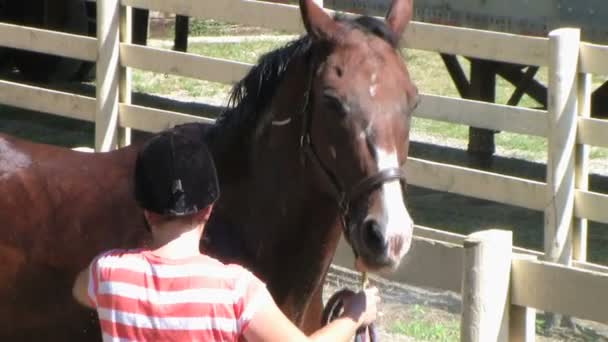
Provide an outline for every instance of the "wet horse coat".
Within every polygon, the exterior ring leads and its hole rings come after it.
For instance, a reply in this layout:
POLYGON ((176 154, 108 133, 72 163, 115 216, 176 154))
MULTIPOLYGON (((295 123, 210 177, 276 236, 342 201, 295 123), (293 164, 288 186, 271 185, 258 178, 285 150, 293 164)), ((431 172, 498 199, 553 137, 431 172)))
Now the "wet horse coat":
MULTIPOLYGON (((369 18, 333 20, 310 0, 302 0, 300 4, 308 35, 266 55, 234 89, 230 107, 213 126, 189 124, 175 128, 204 140, 214 155, 220 178, 222 194, 201 243, 202 250, 227 262, 237 262, 249 268, 265 281, 278 304, 293 321, 308 331, 319 326, 322 283, 343 230, 363 266, 371 270, 395 268, 409 247, 413 225, 403 201, 403 174, 399 171, 407 158, 410 116, 416 100, 416 92, 395 43, 411 17, 411 0, 395 0, 387 18, 387 24, 369 18)), ((7 340, 77 341, 99 339, 95 314, 77 305, 70 295, 74 276, 98 253, 109 248, 127 248, 145 245, 148 238, 142 216, 132 197, 132 171, 137 145, 102 154, 88 154, 28 142, 0 135, 0 220, 2 228, 0 241, 0 338, 7 340)))

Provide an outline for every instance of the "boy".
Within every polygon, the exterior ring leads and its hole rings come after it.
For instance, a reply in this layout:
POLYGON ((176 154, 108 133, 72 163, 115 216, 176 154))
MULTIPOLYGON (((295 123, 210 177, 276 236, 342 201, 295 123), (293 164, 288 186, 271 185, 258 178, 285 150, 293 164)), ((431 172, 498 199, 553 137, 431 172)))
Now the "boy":
POLYGON ((226 265, 199 252, 199 241, 212 211, 213 203, 219 198, 219 186, 212 158, 204 145, 172 129, 152 138, 138 154, 135 170, 135 197, 144 212, 145 219, 152 233, 153 243, 150 249, 114 250, 99 255, 76 279, 73 290, 75 298, 82 304, 97 310, 104 341, 333 341, 347 341, 353 337, 358 327, 369 324, 376 319, 376 306, 379 301, 377 289, 373 288, 359 292, 346 301, 343 316, 308 337, 295 327, 276 305, 264 284, 251 273, 238 265, 226 265))

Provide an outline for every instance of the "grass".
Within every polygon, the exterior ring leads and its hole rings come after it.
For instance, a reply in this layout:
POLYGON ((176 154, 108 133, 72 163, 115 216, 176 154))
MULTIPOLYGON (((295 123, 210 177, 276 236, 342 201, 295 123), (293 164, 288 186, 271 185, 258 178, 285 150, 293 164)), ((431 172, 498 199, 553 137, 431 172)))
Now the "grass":
POLYGON ((434 322, 429 318, 427 316, 426 311, 421 305, 416 305, 412 308, 410 313, 412 317, 406 321, 398 321, 394 322, 389 330, 392 333, 405 335, 413 338, 419 340, 434 342, 447 342, 458 341, 460 335, 459 328, 459 324, 456 320, 445 322, 434 322))

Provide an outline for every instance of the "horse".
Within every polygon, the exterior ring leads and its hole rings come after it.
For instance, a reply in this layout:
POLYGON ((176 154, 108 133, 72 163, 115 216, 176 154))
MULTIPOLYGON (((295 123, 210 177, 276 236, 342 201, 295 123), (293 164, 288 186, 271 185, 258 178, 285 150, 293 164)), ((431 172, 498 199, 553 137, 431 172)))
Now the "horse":
MULTIPOLYGON (((404 200, 406 181, 403 167, 408 155, 410 119, 419 97, 397 45, 412 15, 412 0, 394 0, 385 20, 368 17, 330 16, 311 0, 300 0, 300 10, 307 34, 261 57, 244 78, 233 87, 228 107, 212 125, 191 123, 171 128, 205 141, 213 155, 220 180, 221 194, 201 241, 201 250, 227 263, 240 263, 262 279, 285 314, 306 333, 320 327, 323 283, 342 233, 357 256, 357 268, 372 272, 389 272, 395 270, 411 245, 413 223, 404 200)), ((73 279, 101 250, 147 246, 150 240, 142 214, 133 197, 133 167, 140 142, 106 153, 84 153, 0 135, 0 322, 1 340, 89 341, 101 339, 95 313, 76 304, 71 293, 73 279)))

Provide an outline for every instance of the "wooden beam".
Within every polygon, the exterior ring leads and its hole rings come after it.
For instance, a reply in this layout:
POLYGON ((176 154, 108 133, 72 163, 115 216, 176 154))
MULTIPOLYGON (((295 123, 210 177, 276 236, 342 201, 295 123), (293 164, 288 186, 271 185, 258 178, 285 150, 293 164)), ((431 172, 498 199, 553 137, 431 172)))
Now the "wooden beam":
MULTIPOLYGON (((411 249, 405 257, 398 269, 395 271, 381 276, 389 280, 421 287, 428 287, 460 293, 461 287, 462 263, 462 246, 452 244, 418 237, 414 237, 411 249)), ((341 239, 334 257, 333 263, 343 267, 353 269, 354 261, 352 250, 350 246, 342 239, 341 239)))
POLYGON ((0 23, 0 46, 8 47, 55 55, 65 57, 78 59, 93 62, 97 59, 97 41, 95 38, 73 34, 53 31, 35 28, 5 23, 0 23))
POLYGON ((461 98, 466 98, 469 92, 470 84, 456 56, 442 53, 440 55, 448 72, 454 83, 459 94, 461 98))
POLYGON ((236 62, 224 59, 206 57, 194 54, 129 44, 121 44, 120 48, 121 54, 121 65, 154 72, 170 74, 228 84, 233 84, 241 80, 251 68, 251 64, 236 62))
POLYGON ((580 116, 578 119, 577 142, 579 144, 583 144, 595 146, 600 147, 608 148, 608 135, 605 133, 608 132, 608 120, 590 118, 585 116, 580 116))
POLYGON ((138 130, 155 133, 162 131, 180 124, 194 122, 207 123, 211 124, 215 121, 213 119, 165 110, 151 108, 127 104, 120 104, 120 116, 119 125, 122 127, 130 127, 138 130))
POLYGON ((520 306, 533 307, 540 310, 559 313, 582 319, 587 319, 606 324, 608 320, 608 298, 605 294, 605 290, 608 286, 608 275, 604 273, 599 273, 572 268, 553 263, 514 258, 513 262, 511 284, 512 291, 511 296, 511 303, 520 306))
POLYGON ((608 205, 608 195, 600 193, 577 189, 575 192, 574 209, 574 215, 579 218, 586 219, 603 223, 608 223, 608 205))
POLYGON ((437 190, 460 194, 535 210, 543 210, 546 206, 546 189, 544 183, 462 167, 434 162, 410 157, 406 164, 409 184, 437 190))
MULTIPOLYGON (((464 55, 477 58, 521 64, 542 66, 547 65, 548 42, 546 38, 533 37, 503 33, 416 22, 411 22, 403 36, 402 43, 406 47, 456 55, 464 55)), ((130 6, 195 17, 239 23, 245 25, 263 27, 299 34, 304 32, 300 12, 298 6, 258 1, 240 0, 205 1, 175 0, 171 1, 159 0, 121 0, 121 4, 130 6)), ((328 13, 333 14, 335 12, 327 9, 328 13)))
POLYGON ((422 94, 420 104, 413 114, 418 117, 454 123, 489 129, 505 131, 522 134, 546 137, 547 133, 547 111, 489 103, 478 101, 461 99, 436 95, 422 94))
POLYGON ((578 68, 579 72, 584 73, 594 74, 601 75, 608 75, 608 66, 606 62, 608 59, 608 46, 584 42, 580 43, 580 63, 578 64, 578 68))
POLYGON ((70 118, 94 122, 96 103, 95 98, 42 88, 8 81, 0 80, 0 103, 12 106, 30 110, 48 113, 70 118))

